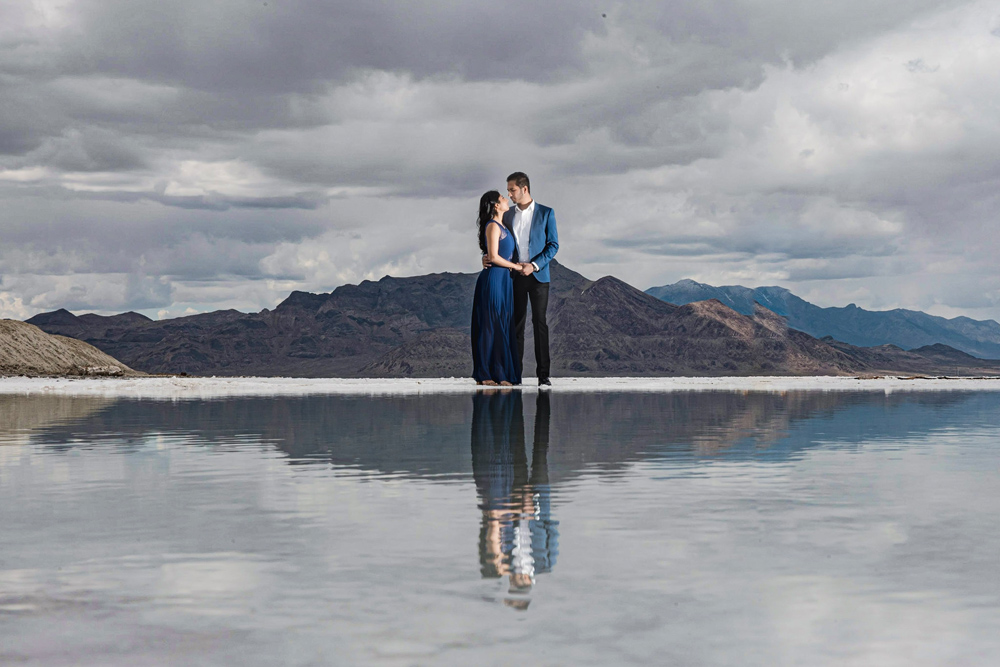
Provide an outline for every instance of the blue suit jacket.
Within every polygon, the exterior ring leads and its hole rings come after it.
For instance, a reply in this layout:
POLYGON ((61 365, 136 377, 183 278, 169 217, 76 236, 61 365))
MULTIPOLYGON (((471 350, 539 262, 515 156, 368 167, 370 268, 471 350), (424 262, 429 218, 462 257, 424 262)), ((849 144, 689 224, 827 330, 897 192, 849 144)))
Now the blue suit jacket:
MULTIPOLYGON (((555 214, 552 209, 536 202, 529 237, 529 258, 523 258, 518 255, 517 261, 534 262, 540 269, 532 274, 539 282, 550 283, 549 263, 555 256, 558 250, 558 237, 555 214)), ((511 208, 503 216, 504 225, 509 229, 513 229, 515 208, 511 208)))

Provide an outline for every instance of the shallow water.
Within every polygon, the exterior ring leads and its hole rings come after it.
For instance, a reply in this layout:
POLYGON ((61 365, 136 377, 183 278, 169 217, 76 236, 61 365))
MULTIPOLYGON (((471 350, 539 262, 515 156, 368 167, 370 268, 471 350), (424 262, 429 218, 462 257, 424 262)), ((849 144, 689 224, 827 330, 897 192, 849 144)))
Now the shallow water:
POLYGON ((336 396, 169 401, 0 395, 0 664, 528 664, 991 665, 1000 663, 1000 484, 1000 394, 993 392, 800 392, 458 394, 398 397, 336 396))

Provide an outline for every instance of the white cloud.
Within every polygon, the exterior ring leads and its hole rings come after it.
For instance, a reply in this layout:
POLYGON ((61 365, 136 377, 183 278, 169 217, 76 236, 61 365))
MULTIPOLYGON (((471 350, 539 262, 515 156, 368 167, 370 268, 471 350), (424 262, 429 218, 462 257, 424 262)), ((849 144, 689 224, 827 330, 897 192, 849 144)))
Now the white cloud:
POLYGON ((0 291, 0 319, 16 319, 20 320, 25 319, 30 316, 31 312, 23 303, 22 297, 14 296, 11 292, 5 291, 0 291))

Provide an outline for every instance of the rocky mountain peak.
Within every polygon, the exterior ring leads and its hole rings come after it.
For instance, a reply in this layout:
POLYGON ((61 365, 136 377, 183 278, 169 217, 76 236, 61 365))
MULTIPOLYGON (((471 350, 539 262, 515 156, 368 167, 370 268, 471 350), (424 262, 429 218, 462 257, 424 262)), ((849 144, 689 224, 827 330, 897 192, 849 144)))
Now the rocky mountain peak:
POLYGON ((46 325, 54 325, 58 326, 75 325, 78 321, 78 317, 67 310, 60 308, 59 310, 39 314, 30 319, 29 322, 37 326, 46 325))

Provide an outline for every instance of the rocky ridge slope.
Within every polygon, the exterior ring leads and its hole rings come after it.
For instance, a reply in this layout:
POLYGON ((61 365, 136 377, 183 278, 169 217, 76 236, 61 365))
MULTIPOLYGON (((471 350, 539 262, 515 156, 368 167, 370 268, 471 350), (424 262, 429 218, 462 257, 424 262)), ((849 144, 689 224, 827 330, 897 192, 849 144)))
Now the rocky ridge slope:
POLYGON ((48 334, 36 326, 23 322, 5 319, 0 321, 0 375, 20 375, 39 376, 62 375, 97 376, 133 376, 138 374, 126 365, 89 344, 73 338, 48 334))

